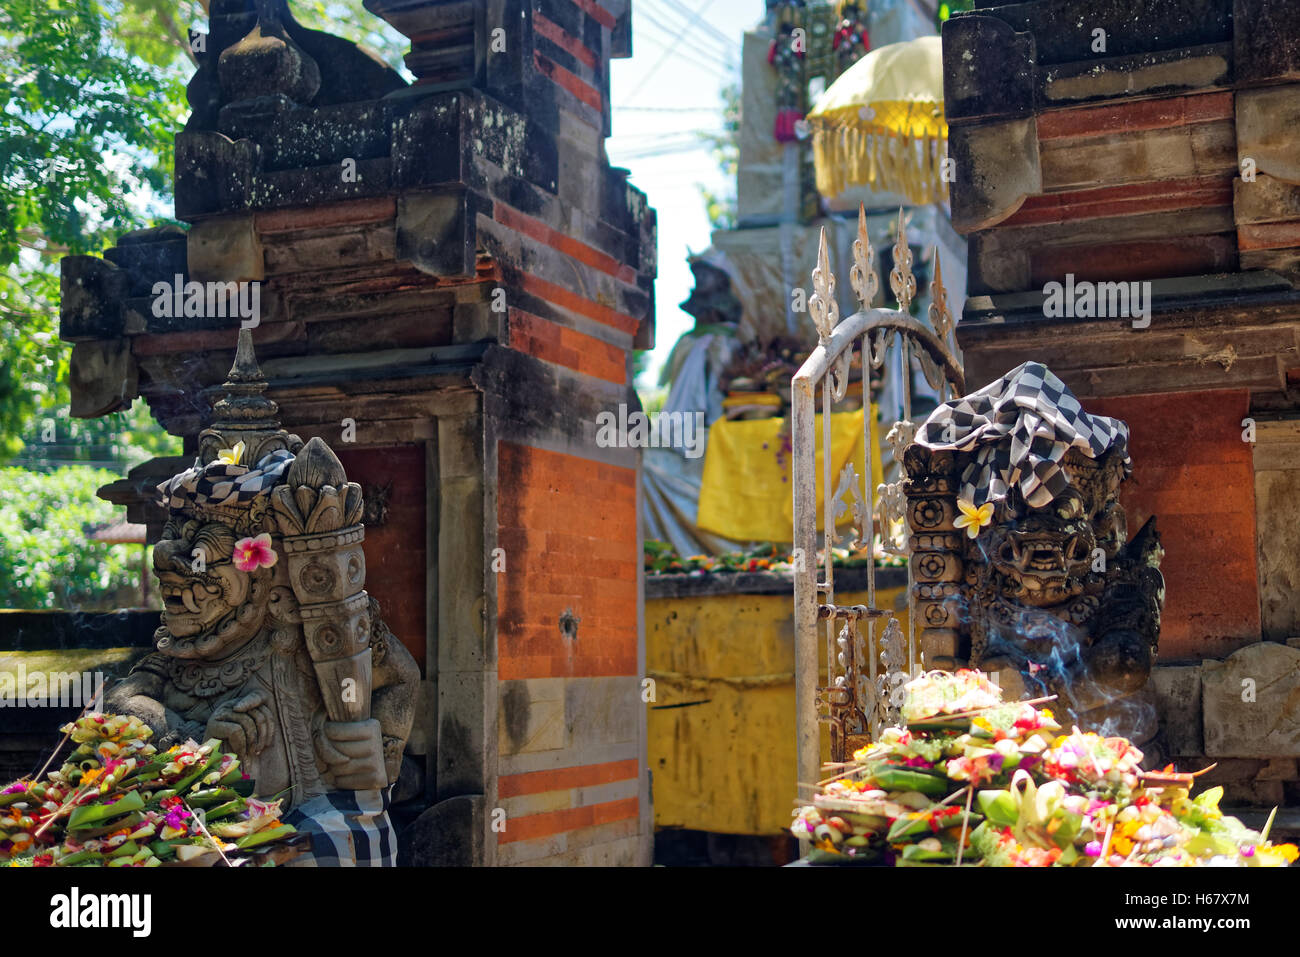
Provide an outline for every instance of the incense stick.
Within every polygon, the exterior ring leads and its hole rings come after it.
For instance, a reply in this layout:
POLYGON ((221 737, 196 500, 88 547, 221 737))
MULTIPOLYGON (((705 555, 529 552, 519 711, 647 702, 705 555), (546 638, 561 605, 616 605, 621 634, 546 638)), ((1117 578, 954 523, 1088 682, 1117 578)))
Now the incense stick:
POLYGON ((956 866, 961 866, 962 862, 967 833, 974 790, 973 784, 966 788, 967 794, 961 834, 960 836, 956 861, 956 866))
POLYGON ((182 804, 190 813, 201 832, 213 845, 228 868, 234 866, 226 856, 219 842, 208 830, 201 816, 193 810, 187 802, 182 799, 182 804))
POLYGON ((33 841, 37 838, 66 810, 77 805, 81 799, 89 795, 97 788, 93 782, 83 790, 75 794, 50 814, 33 835, 33 841))
POLYGON ((1103 843, 1100 860, 1103 866, 1108 866, 1109 850, 1115 821, 1117 817, 1118 811, 1117 810, 1116 815, 1112 816, 1108 824, 1103 843))
POLYGON ((74 720, 70 723, 69 728, 38 772, 32 777, 32 784, 39 781, 64 745, 69 740, 77 721, 86 714, 88 709, 95 705, 100 695, 104 691, 101 683, 92 697, 82 709, 74 720))

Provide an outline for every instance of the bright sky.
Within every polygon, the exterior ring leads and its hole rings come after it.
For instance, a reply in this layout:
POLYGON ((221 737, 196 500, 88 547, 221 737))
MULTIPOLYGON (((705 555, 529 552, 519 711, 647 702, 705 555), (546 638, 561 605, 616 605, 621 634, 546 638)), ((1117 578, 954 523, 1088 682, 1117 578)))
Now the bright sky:
POLYGON ((644 192, 658 215, 658 277, 656 283, 656 346, 642 387, 657 381, 658 372, 679 335, 692 326, 694 320, 677 306, 688 297, 694 281, 686 262, 687 250, 701 252, 710 244, 710 228, 700 187, 705 186, 719 193, 734 193, 735 183, 726 178, 698 133, 722 131, 721 90, 728 82, 738 82, 741 34, 763 19, 764 0, 633 0, 632 58, 611 61, 612 135, 606 144, 611 164, 632 170, 631 182, 644 192))

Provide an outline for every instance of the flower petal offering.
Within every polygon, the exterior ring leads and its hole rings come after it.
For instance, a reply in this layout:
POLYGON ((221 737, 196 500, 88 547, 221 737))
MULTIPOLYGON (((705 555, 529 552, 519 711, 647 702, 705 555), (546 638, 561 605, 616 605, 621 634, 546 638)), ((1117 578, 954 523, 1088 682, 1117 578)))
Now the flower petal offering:
POLYGON ((1274 843, 1219 810, 1221 787, 1190 797, 1194 775, 1141 770, 1142 752, 1126 739, 1073 729, 1065 735, 1049 711, 1030 702, 1002 702, 1000 690, 978 671, 924 674, 905 685, 901 712, 907 727, 889 728, 820 786, 811 803, 795 809, 791 833, 814 844, 814 862, 915 866, 1286 866, 1298 859, 1295 845, 1274 843))
POLYGON ((253 797, 254 784, 242 770, 235 754, 221 752, 221 741, 187 742, 159 753, 148 741, 153 731, 136 717, 91 713, 61 728, 76 746, 61 766, 41 780, 19 780, 0 790, 0 865, 41 867, 80 866, 139 867, 248 864, 250 848, 289 840, 297 832, 279 820, 280 801, 262 802, 253 797))

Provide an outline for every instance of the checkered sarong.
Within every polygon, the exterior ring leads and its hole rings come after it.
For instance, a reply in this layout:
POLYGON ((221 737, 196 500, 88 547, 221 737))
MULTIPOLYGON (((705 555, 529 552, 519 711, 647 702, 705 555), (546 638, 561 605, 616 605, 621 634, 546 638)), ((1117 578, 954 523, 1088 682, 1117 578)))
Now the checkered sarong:
POLYGON ((388 867, 396 865, 397 847, 396 834, 388 814, 390 791, 386 788, 381 790, 347 791, 333 791, 312 799, 303 805, 290 810, 282 819, 297 829, 312 834, 312 854, 294 863, 298 866, 337 867, 388 867))
POLYGON ((931 449, 975 452, 975 458, 961 475, 960 497, 977 505, 1004 499, 1010 487, 1017 487, 1030 507, 1044 507, 1069 485, 1060 464, 1068 449, 1075 448, 1096 460, 1114 446, 1122 450, 1126 470, 1131 466, 1127 452, 1128 426, 1118 419, 1086 413, 1068 387, 1042 364, 1028 361, 982 389, 938 406, 921 427, 915 441, 931 449))
POLYGON ((281 482, 294 458, 293 453, 283 449, 266 454, 253 468, 214 461, 204 467, 196 461, 194 466, 159 485, 161 504, 173 510, 185 510, 196 506, 239 506, 250 502, 281 482))

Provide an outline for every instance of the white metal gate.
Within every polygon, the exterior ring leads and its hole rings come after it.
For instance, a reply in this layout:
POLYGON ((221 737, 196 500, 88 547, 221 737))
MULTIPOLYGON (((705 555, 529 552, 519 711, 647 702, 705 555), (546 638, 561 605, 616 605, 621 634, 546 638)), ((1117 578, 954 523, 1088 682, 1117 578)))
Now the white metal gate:
POLYGON ((916 646, 912 567, 908 566, 909 629, 905 639, 892 611, 877 609, 874 561, 868 563, 868 605, 840 606, 835 603, 832 544, 837 541, 836 522, 848 493, 859 547, 870 547, 878 527, 885 550, 902 556, 909 553, 902 453, 917 431, 911 419, 911 375, 903 375, 903 419, 892 424, 886 439, 899 466, 896 482, 879 485, 875 510, 868 490, 874 457, 881 453, 871 445, 871 369, 886 371, 896 352, 900 369, 910 369, 913 356, 941 401, 964 394, 964 374, 951 342, 952 328, 936 247, 928 327, 908 314, 917 289, 902 209, 899 218, 890 285, 899 304, 897 311, 871 307, 878 289, 874 252, 867 237, 865 209, 860 208, 850 281, 860 309, 841 322, 823 227, 808 306, 819 333, 819 344, 792 380, 792 446, 797 738, 799 782, 812 783, 820 776, 819 718, 831 724, 832 761, 846 761, 854 739, 875 736, 890 717, 890 690, 921 666, 916 646), (851 460, 838 477, 832 475, 832 405, 846 396, 854 350, 861 355, 864 418, 865 476, 858 476, 851 460), (817 561, 816 452, 817 393, 820 389, 823 460, 822 560, 817 561), (827 685, 819 689, 818 624, 825 621, 827 685), (877 655, 876 622, 884 621, 877 655))

